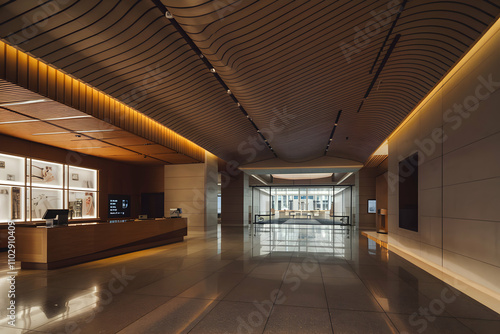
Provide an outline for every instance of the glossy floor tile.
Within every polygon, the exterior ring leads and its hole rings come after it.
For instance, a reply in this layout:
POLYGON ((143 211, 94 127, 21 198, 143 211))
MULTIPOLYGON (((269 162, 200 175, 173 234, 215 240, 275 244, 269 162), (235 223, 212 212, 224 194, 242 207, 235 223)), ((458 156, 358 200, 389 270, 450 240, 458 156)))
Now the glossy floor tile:
MULTIPOLYGON (((257 231, 235 228, 224 228, 213 234, 191 233, 184 242, 154 248, 55 270, 20 270, 16 278, 17 321, 15 327, 7 325, 7 297, 0 298, 0 333, 253 333, 500 333, 500 315, 451 287, 397 255, 345 227, 327 226, 259 226, 257 231)), ((0 296, 6 296, 8 288, 6 277, 6 253, 0 253, 0 296)))

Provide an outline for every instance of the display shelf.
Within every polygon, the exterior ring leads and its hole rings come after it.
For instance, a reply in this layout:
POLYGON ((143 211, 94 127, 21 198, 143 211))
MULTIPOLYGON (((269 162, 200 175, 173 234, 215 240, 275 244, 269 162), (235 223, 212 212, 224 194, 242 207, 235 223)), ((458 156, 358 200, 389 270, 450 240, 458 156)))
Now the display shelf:
POLYGON ((63 164, 59 164, 55 163, 32 159, 31 161, 29 170, 30 170, 29 176, 31 180, 31 185, 38 187, 59 188, 63 188, 63 164))
POLYGON ((88 169, 79 167, 72 166, 68 166, 68 173, 66 178, 67 180, 67 188, 74 190, 97 191, 97 170, 88 169))
POLYGON ((63 208, 63 190, 40 188, 31 188, 31 220, 41 220, 44 214, 47 209, 54 209, 63 208))
POLYGON ((22 157, 13 156, 13 155, 0 154, 0 184, 7 185, 16 185, 25 186, 25 171, 26 159, 22 157))
POLYGON ((70 209, 78 214, 73 219, 93 219, 98 217, 98 170, 68 165, 64 164, 0 153, 0 222, 17 221, 41 221, 46 209, 70 209))
POLYGON ((97 198, 97 192, 71 191, 69 191, 69 208, 72 214, 72 219, 80 219, 97 218, 97 212, 96 208, 97 198))
POLYGON ((0 222, 17 221, 24 221, 25 219, 24 195, 25 187, 5 186, 0 186, 0 222))

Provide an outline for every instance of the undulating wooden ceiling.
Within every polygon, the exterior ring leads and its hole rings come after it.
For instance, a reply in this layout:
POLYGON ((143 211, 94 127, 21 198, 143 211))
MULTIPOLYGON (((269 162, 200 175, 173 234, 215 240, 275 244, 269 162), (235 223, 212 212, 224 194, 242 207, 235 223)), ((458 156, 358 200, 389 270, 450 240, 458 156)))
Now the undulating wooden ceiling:
POLYGON ((274 154, 264 142, 263 136, 278 158, 288 161, 306 161, 326 155, 364 162, 417 104, 497 18, 500 11, 500 0, 435 1, 427 0, 392 1, 354 0, 329 1, 281 0, 176 0, 36 1, 0 1, 0 37, 6 42, 99 89, 154 119, 225 160, 235 159, 243 164, 273 158, 274 154), (206 67, 206 59, 210 62, 219 78, 206 67), (163 15, 167 9, 171 19, 163 15), (184 37, 193 40, 191 46, 184 37))

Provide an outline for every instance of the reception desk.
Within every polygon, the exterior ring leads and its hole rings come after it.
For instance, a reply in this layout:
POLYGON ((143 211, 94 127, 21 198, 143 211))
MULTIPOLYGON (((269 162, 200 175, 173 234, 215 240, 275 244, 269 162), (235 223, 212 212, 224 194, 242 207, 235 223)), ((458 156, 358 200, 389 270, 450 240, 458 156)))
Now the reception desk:
POLYGON ((33 227, 16 227, 16 260, 21 261, 21 268, 30 269, 52 269, 89 261, 146 248, 182 241, 187 234, 187 218, 169 218, 171 219, 134 221, 111 223, 88 223, 49 228, 43 226, 33 227))

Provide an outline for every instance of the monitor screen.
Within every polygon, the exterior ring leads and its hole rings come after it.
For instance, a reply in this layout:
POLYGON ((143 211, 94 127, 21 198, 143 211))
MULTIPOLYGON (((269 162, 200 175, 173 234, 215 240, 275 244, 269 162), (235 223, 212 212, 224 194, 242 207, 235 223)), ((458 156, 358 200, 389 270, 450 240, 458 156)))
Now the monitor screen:
POLYGON ((47 209, 45 213, 42 218, 43 219, 54 219, 54 225, 67 225, 68 223, 69 210, 67 209, 47 209))
POLYGON ((129 195, 111 195, 111 193, 108 197, 108 203, 109 207, 108 216, 109 218, 130 217, 131 215, 131 201, 129 195))

